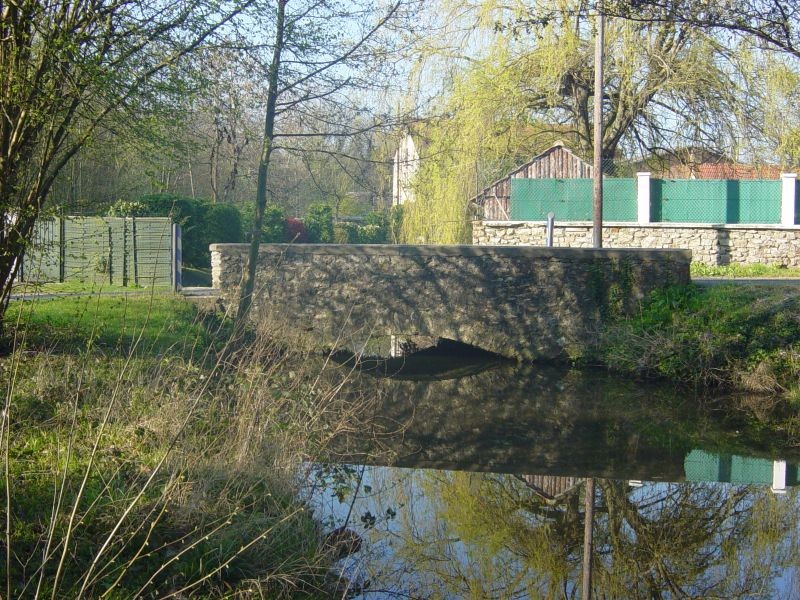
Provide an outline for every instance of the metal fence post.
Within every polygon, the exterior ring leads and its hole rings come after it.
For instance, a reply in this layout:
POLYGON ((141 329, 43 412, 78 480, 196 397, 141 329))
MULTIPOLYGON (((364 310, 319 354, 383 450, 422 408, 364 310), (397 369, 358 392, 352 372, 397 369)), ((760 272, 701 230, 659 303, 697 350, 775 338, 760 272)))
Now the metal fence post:
POLYGON ((112 226, 108 225, 108 243, 109 247, 108 258, 108 264, 109 284, 113 286, 113 233, 112 226))
POLYGON ((546 233, 546 247, 553 247, 554 224, 554 220, 555 216, 554 212, 549 212, 547 216, 546 233))
POLYGON ((182 255, 181 228, 179 224, 173 222, 172 226, 171 263, 172 267, 171 271, 171 275, 173 291, 177 292, 182 289, 182 275, 181 271, 182 265, 182 255))
POLYGON ((129 278, 128 271, 128 237, 127 218, 126 216, 122 218, 123 254, 122 252, 123 261, 122 262, 122 283, 123 287, 127 287, 129 278))
POLYGON ((62 215, 59 219, 59 282, 64 284, 66 275, 66 232, 65 219, 62 215))

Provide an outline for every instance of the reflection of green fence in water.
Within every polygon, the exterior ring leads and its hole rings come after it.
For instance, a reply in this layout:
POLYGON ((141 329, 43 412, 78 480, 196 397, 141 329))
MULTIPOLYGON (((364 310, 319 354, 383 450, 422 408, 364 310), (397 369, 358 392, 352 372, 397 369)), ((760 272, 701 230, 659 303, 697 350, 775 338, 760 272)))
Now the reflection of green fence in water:
MULTIPOLYGON (((768 459, 711 453, 695 449, 685 457, 684 466, 687 481, 727 482, 742 485, 768 485, 773 483, 774 471, 774 462, 768 459)), ((785 486, 796 486, 798 482, 798 466, 790 463, 785 470, 785 486)))
POLYGON ((118 218, 114 217, 67 217, 55 219, 43 219, 37 225, 32 242, 23 262, 20 280, 32 282, 56 282, 73 281, 103 283, 127 286, 171 285, 173 278, 174 229, 170 219, 161 217, 118 218))

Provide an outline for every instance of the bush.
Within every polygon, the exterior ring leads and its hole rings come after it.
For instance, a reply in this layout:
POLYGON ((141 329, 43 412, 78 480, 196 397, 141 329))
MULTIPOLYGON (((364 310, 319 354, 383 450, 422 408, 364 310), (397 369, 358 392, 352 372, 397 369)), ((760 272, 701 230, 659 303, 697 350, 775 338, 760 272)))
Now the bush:
POLYGON ((308 234, 303 222, 297 218, 289 217, 285 221, 287 236, 287 241, 293 243, 308 243, 308 234))
POLYGON ((331 206, 323 204, 313 204, 309 208, 305 221, 306 230, 308 234, 309 241, 315 243, 334 243, 333 211, 331 206))
POLYGON ((264 243, 283 243, 287 241, 288 236, 287 225, 282 206, 274 204, 268 204, 265 209, 261 232, 262 237, 261 241, 264 243))
POLYGON ((205 247, 213 243, 238 243, 244 240, 241 214, 235 206, 228 204, 213 204, 209 206, 205 215, 204 224, 205 247))
POLYGON ((170 217, 172 221, 181 225, 183 262, 189 266, 205 268, 210 267, 210 252, 208 247, 210 243, 243 242, 242 219, 238 210, 234 205, 212 204, 206 200, 189 198, 171 194, 157 194, 141 197, 137 204, 141 205, 141 214, 151 216, 163 216, 170 217))
POLYGON ((334 224, 334 243, 341 244, 352 244, 359 243, 359 228, 356 224, 347 222, 342 222, 334 224))

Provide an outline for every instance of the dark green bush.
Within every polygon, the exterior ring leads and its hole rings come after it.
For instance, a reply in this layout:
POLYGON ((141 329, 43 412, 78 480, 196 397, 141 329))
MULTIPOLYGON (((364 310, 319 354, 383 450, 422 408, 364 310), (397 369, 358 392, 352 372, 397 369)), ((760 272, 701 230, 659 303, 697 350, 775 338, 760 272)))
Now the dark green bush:
POLYGON ((324 204, 312 204, 309 208, 308 213, 304 221, 310 242, 315 243, 334 243, 333 211, 331 206, 324 204))
POLYGON ((286 221, 283 209, 280 205, 270 204, 266 206, 261 230, 262 240, 263 243, 282 243, 287 241, 288 234, 286 221))
POLYGON ((205 247, 213 243, 235 243, 242 242, 244 238, 243 235, 242 218, 239 211, 235 206, 228 204, 212 204, 208 208, 205 215, 204 222, 205 247))
POLYGON ((189 266, 204 268, 210 267, 210 252, 208 247, 210 243, 243 242, 242 220, 238 209, 234 205, 213 204, 206 200, 190 198, 171 194, 157 194, 141 197, 138 202, 142 206, 141 214, 151 216, 163 216, 170 217, 172 221, 181 225, 183 262, 189 266))

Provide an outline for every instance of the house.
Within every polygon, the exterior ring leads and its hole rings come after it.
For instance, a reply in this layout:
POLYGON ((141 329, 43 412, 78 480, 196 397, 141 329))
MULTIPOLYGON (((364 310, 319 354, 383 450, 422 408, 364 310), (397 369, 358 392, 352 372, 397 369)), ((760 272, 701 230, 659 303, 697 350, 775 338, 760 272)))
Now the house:
POLYGON ((392 192, 392 206, 398 206, 414 200, 414 193, 412 185, 413 179, 417 172, 419 167, 419 154, 414 139, 410 133, 406 133, 400 143, 394 155, 393 163, 392 192))
POLYGON ((470 203, 481 207, 485 220, 506 220, 510 219, 511 179, 517 178, 530 179, 568 179, 593 178, 593 166, 582 159, 566 148, 563 142, 558 142, 526 163, 517 167, 503 178, 495 181, 471 199, 470 203))
POLYGON ((668 153, 657 153, 643 161, 634 164, 634 171, 649 171, 653 178, 660 179, 735 180, 775 180, 780 179, 782 171, 779 167, 772 165, 739 163, 724 155, 702 147, 684 147, 668 153))

